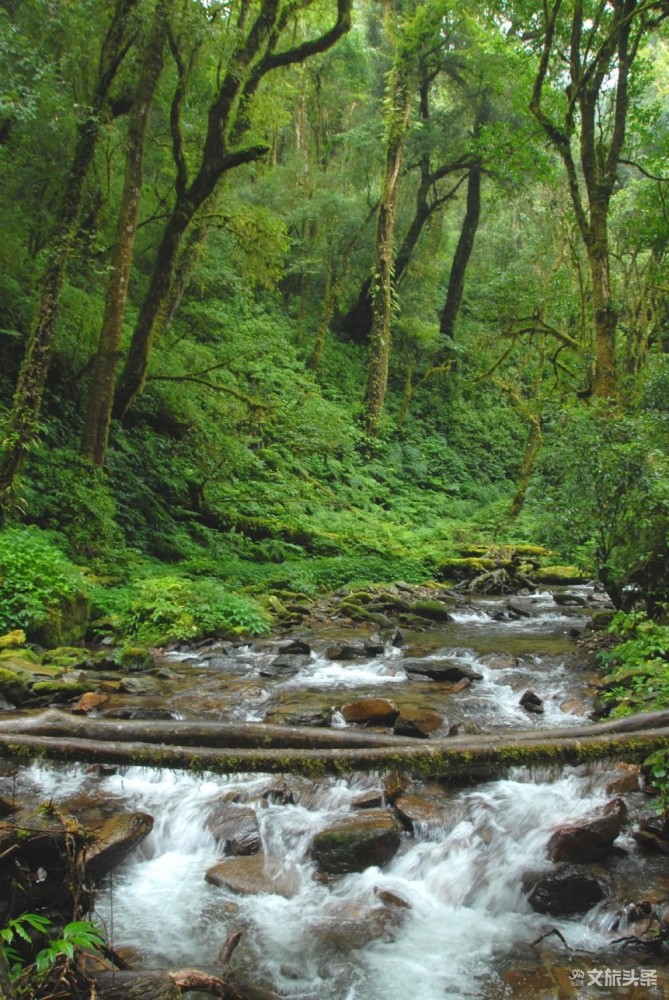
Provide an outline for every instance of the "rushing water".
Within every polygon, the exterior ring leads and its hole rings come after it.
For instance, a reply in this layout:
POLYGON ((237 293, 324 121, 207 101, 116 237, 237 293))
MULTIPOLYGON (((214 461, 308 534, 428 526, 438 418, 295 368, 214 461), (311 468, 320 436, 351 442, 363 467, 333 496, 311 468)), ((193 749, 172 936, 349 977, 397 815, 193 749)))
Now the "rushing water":
MULTIPOLYGON (((286 776, 292 800, 271 794, 278 779, 267 776, 204 777, 132 768, 110 775, 35 766, 23 775, 24 791, 64 801, 85 791, 94 798, 154 815, 154 830, 102 888, 97 910, 115 948, 134 947, 143 966, 213 963, 227 934, 241 928, 245 933, 234 958, 235 969, 287 998, 335 1000, 391 1000, 577 996, 576 988, 540 985, 547 968, 588 968, 587 956, 607 948, 621 925, 613 910, 641 898, 637 893, 669 891, 666 872, 655 869, 646 884, 635 853, 608 866, 615 887, 611 898, 585 917, 551 919, 530 910, 522 877, 551 867, 545 857, 548 838, 556 826, 583 816, 608 801, 606 768, 566 770, 559 774, 516 772, 506 778, 462 790, 432 784, 419 790, 429 807, 425 820, 403 835, 401 848, 388 865, 328 880, 319 877, 309 852, 315 833, 354 813, 356 799, 365 790, 382 788, 380 775, 314 782, 286 776), (205 874, 222 856, 207 822, 222 801, 242 804, 257 814, 264 858, 291 878, 289 891, 241 895, 205 882, 205 874), (531 944, 552 928, 559 930, 570 950, 554 937, 548 944, 531 944)), ((585 682, 567 656, 554 655, 574 617, 557 613, 542 594, 536 603, 542 617, 500 624, 491 617, 495 603, 459 613, 459 620, 441 632, 421 637, 426 655, 459 659, 484 675, 458 697, 459 718, 475 719, 487 729, 527 727, 535 722, 518 704, 519 692, 532 685, 545 700, 545 714, 537 724, 559 725, 581 721, 559 707, 581 692, 585 682), (518 651, 522 653, 516 661, 486 662, 485 651, 518 651), (550 644, 550 659, 541 653, 550 644)), ((263 689, 258 703, 304 690, 321 691, 335 705, 331 724, 346 725, 336 706, 340 695, 417 690, 436 701, 439 685, 417 683, 404 673, 400 651, 388 649, 383 656, 348 664, 334 662, 317 651, 302 673, 263 689)), ((234 670, 256 677, 265 654, 243 649, 234 670)), ((640 996, 662 996, 661 986, 649 985, 640 996)), ((615 990, 591 995, 632 996, 615 990)))

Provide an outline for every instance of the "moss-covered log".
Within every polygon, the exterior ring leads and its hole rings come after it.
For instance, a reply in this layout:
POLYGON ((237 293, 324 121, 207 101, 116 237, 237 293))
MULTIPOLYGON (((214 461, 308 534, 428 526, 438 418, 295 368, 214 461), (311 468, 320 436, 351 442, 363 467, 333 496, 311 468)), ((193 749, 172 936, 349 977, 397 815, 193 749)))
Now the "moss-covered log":
POLYGON ((350 749, 222 748, 172 746, 138 742, 116 742, 0 733, 0 757, 23 764, 35 758, 69 762, 88 762, 184 769, 199 773, 206 771, 217 773, 273 773, 294 772, 317 778, 325 774, 346 774, 361 770, 401 769, 422 777, 475 777, 482 774, 501 773, 513 766, 525 765, 578 764, 599 759, 620 758, 631 761, 641 760, 654 751, 669 747, 669 728, 584 736, 548 735, 544 733, 456 738, 418 746, 399 743, 397 748, 385 747, 350 749))

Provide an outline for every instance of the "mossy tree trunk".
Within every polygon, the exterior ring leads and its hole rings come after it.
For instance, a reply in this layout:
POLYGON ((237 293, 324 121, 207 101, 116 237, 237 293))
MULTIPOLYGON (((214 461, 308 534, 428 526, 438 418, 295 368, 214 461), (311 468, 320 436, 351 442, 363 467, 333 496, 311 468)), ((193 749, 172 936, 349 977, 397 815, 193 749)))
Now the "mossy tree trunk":
POLYGON ((250 103, 264 77, 273 70, 302 62, 329 48, 350 29, 352 0, 337 0, 337 14, 333 27, 313 39, 276 51, 288 32, 293 6, 276 0, 264 0, 254 20, 248 20, 249 4, 240 4, 236 27, 237 40, 222 77, 218 92, 208 111, 207 127, 198 169, 189 182, 179 120, 172 120, 173 149, 177 172, 175 201, 156 254, 148 291, 141 308, 124 368, 117 385, 113 413, 119 420, 123 418, 133 400, 144 387, 150 357, 156 338, 162 331, 169 313, 172 286, 183 240, 199 210, 214 193, 222 176, 236 167, 259 159, 270 150, 266 144, 244 145, 243 140, 251 128, 250 103))
POLYGON ((367 435, 377 435, 385 402, 391 346, 391 326, 394 292, 394 234, 397 203, 399 194, 404 145, 408 129, 415 82, 414 71, 415 56, 409 45, 400 42, 388 83, 384 175, 377 219, 375 268, 370 287, 371 305, 371 321, 368 375, 363 407, 363 424, 367 435))
POLYGON ((78 219, 86 178, 92 162, 105 115, 110 87, 132 43, 126 39, 128 18, 138 0, 117 0, 112 18, 101 49, 96 82, 91 102, 78 127, 74 156, 60 205, 58 222, 47 252, 47 264, 40 283, 37 309, 17 381, 0 461, 0 494, 7 495, 28 451, 36 437, 59 312, 61 291, 68 262, 76 241, 78 219))
POLYGON ((125 175, 101 333, 94 362, 81 448, 83 455, 100 467, 104 465, 110 426, 117 367, 120 359, 121 340, 135 240, 137 231, 143 179, 143 166, 145 142, 152 104, 163 66, 163 54, 166 36, 167 0, 159 0, 156 7, 154 25, 149 37, 135 94, 128 128, 125 175))

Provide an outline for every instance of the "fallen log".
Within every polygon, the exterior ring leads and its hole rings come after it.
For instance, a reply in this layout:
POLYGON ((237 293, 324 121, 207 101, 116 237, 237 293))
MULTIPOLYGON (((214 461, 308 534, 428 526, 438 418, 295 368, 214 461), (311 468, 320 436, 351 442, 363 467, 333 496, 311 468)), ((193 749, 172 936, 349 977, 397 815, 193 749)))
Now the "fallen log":
POLYGON ((275 748, 334 748, 381 747, 412 743, 413 739, 357 730, 257 723, 232 724, 208 720, 172 721, 154 720, 113 720, 76 716, 53 708, 35 715, 0 719, 0 731, 45 736, 54 736, 122 742, 138 742, 200 747, 245 747, 256 748, 261 745, 270 745, 275 748))
POLYGON ((96 973, 95 980, 98 997, 102 1000, 173 1000, 181 996, 181 992, 193 991, 207 994, 227 1000, 281 1000, 276 994, 231 976, 222 976, 219 970, 198 967, 173 970, 135 970, 96 973))
MULTIPOLYGON (((259 723, 230 724, 206 720, 145 720, 111 720, 76 716, 56 709, 49 709, 38 714, 0 718, 0 733, 58 737, 70 737, 79 739, 217 748, 326 749, 347 749, 385 747, 415 746, 414 738, 348 729, 318 728, 259 723)), ((635 732, 669 727, 669 709, 632 715, 604 722, 552 728, 519 730, 512 734, 514 740, 559 739, 581 736, 589 738, 598 735, 635 732)), ((471 736, 430 740, 430 746, 443 744, 452 747, 472 742, 471 736)), ((478 736, 477 740, 497 744, 500 739, 500 732, 478 736)))
POLYGON ((546 738, 541 732, 479 737, 463 737, 408 746, 401 743, 395 747, 301 749, 184 747, 136 742, 127 743, 0 733, 0 757, 22 764, 37 758, 58 761, 184 769, 196 773, 300 773, 312 778, 330 774, 344 775, 360 770, 373 771, 404 770, 421 777, 475 777, 477 773, 502 772, 514 766, 578 764, 594 760, 620 758, 630 761, 641 761, 652 752, 669 747, 669 728, 618 733, 612 732, 587 737, 558 735, 546 738))

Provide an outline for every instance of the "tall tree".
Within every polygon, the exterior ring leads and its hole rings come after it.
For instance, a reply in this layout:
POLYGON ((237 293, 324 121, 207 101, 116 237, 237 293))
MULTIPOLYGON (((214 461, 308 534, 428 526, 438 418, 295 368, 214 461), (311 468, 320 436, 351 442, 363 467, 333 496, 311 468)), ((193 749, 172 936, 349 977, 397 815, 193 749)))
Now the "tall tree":
POLYGON ((626 135, 633 65, 643 38, 669 15, 666 2, 649 0, 576 0, 570 3, 555 0, 541 9, 542 45, 530 108, 563 163, 580 236, 586 252, 590 274, 594 335, 593 395, 610 398, 616 391, 616 334, 618 315, 612 290, 609 233, 609 212, 626 135))
POLYGON ((139 0, 116 0, 111 18, 101 48, 96 77, 89 104, 82 112, 78 127, 74 155, 60 203, 56 226, 46 251, 46 266, 40 282, 38 304, 18 378, 0 457, 0 495, 9 490, 28 450, 35 439, 51 356, 60 303, 60 295, 66 268, 76 240, 79 215, 85 183, 108 107, 110 89, 120 67, 132 44, 132 37, 128 32, 129 16, 139 0))
POLYGON ((241 165, 262 158, 269 150, 269 145, 252 138, 251 102, 265 76, 274 70, 299 63, 331 47, 350 28, 352 0, 337 0, 336 18, 332 27, 316 36, 281 49, 287 38, 294 38, 293 17, 313 4, 311 0, 296 4, 288 0, 265 0, 258 4, 241 0, 228 8, 227 17, 237 14, 233 28, 235 41, 226 65, 220 74, 220 84, 208 111, 206 131, 199 155, 199 166, 190 180, 178 114, 172 121, 173 143, 177 171, 174 203, 157 250, 148 290, 141 307, 125 364, 115 393, 114 416, 122 419, 132 401, 144 386, 152 347, 165 322, 166 311, 184 237, 200 209, 212 195, 224 174, 241 165))
POLYGON ((125 175, 101 332, 91 378, 82 444, 82 454, 99 466, 104 465, 113 401, 115 375, 120 357, 121 340, 135 240, 137 232, 143 177, 144 147, 152 103, 163 66, 163 54, 167 31, 167 0, 158 0, 155 10, 153 25, 147 38, 128 126, 125 175))

